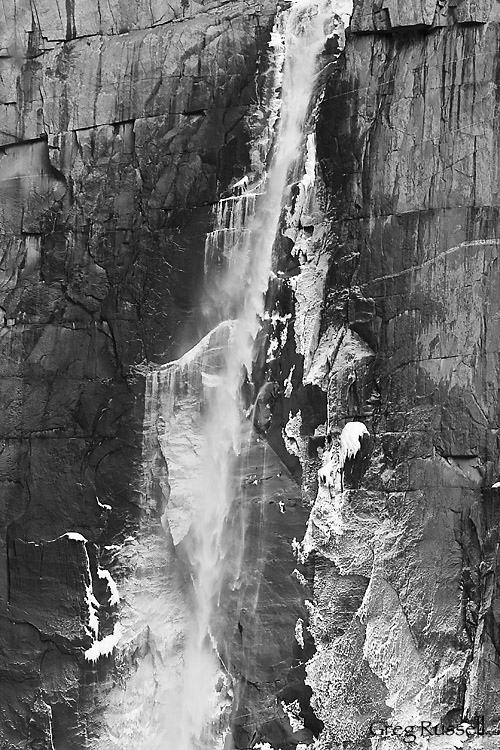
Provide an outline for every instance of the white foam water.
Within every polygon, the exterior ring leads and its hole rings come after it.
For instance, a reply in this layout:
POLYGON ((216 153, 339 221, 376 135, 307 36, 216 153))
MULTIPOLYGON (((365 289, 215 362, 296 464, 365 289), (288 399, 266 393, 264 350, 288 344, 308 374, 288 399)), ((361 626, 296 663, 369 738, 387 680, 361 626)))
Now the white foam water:
POLYGON ((206 304, 217 325, 191 352, 149 375, 147 420, 168 466, 168 479, 162 477, 166 507, 163 520, 189 568, 192 584, 191 615, 183 652, 183 672, 175 727, 171 726, 161 741, 165 750, 210 750, 232 746, 227 729, 232 698, 231 677, 217 649, 217 633, 213 633, 215 611, 224 604, 219 598, 228 575, 237 580, 243 557, 243 530, 229 532, 228 519, 238 490, 236 464, 252 432, 242 398, 242 387, 251 380, 257 338, 264 316, 265 297, 272 271, 273 249, 294 166, 300 160, 308 136, 305 127, 326 38, 334 31, 335 2, 299 0, 278 16, 270 44, 280 69, 275 74, 282 84, 273 154, 267 175, 258 175, 259 193, 252 189, 252 177, 244 182, 244 194, 220 200, 216 211, 214 231, 207 237, 205 265, 207 281, 213 285, 206 304), (233 536, 241 533, 241 545, 233 536))

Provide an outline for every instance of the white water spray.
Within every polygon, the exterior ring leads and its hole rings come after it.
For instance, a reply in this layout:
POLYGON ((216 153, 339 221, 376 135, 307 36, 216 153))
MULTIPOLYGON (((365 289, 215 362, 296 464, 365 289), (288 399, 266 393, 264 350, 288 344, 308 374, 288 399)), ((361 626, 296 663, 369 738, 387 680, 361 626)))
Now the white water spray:
POLYGON ((235 463, 252 431, 245 417, 240 391, 246 377, 251 378, 256 338, 264 316, 264 300, 272 270, 272 253, 291 170, 304 148, 304 129, 322 50, 333 29, 335 7, 324 1, 300 0, 279 17, 271 42, 278 58, 284 52, 281 106, 272 162, 267 177, 257 192, 221 201, 217 213, 218 226, 207 240, 206 271, 209 278, 215 261, 225 268, 216 280, 211 306, 220 322, 192 351, 150 376, 150 406, 159 413, 158 442, 167 461, 170 498, 164 517, 176 544, 181 545, 189 563, 193 587, 191 628, 186 637, 178 725, 165 740, 165 750, 214 750, 220 746, 227 724, 232 695, 230 677, 218 653, 212 625, 228 568, 236 579, 240 562, 231 555, 227 521, 235 495, 235 463))

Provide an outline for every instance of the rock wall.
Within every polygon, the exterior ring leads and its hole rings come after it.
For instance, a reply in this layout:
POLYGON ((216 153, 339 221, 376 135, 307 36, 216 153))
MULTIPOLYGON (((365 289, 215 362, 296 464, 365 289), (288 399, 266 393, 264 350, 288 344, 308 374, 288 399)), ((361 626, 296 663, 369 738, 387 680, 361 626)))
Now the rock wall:
MULTIPOLYGON (((307 667, 316 714, 325 724, 319 747, 338 750, 408 747, 403 739, 379 736, 384 725, 455 725, 483 714, 487 732, 500 734, 497 576, 499 503, 498 383, 499 375, 498 285, 499 215, 498 43, 500 10, 499 2, 388 2, 357 0, 344 52, 329 79, 317 122, 316 200, 320 207, 311 242, 302 254, 295 336, 304 353, 311 352, 304 377, 327 392, 330 451, 322 456, 332 481, 317 488, 318 457, 302 456, 306 476, 313 477, 305 491, 313 506, 302 551, 315 561, 315 604, 310 623, 318 651, 307 667), (339 466, 339 430, 350 421, 362 421, 372 434, 368 453, 339 466), (305 328, 303 315, 308 292, 313 317, 305 328), (322 264, 327 266, 315 287, 309 282, 322 264)), ((496 748, 498 736, 486 737, 463 746, 496 748)), ((428 747, 446 746, 435 737, 428 747)), ((417 746, 428 746, 418 735, 417 746)))
MULTIPOLYGON (((279 287, 294 318, 294 338, 278 378, 284 392, 268 435, 302 464, 302 493, 312 512, 300 555, 314 563, 314 598, 308 623, 318 649, 307 667, 317 730, 324 723, 318 746, 327 750, 396 749, 407 745, 396 738, 369 741, 371 722, 448 724, 481 714, 490 733, 500 734, 500 688, 496 566, 499 522, 498 456, 498 142, 497 81, 500 5, 497 0, 356 0, 344 54, 328 58, 326 88, 306 158, 307 167, 283 231, 279 287), (359 458, 339 464, 339 431, 350 420, 365 423, 371 436, 359 458)), ((203 246, 212 204, 232 179, 243 175, 250 161, 248 115, 260 96, 264 48, 275 9, 270 2, 74 2, 11 0, 0 8, 0 221, 2 303, 0 386, 5 407, 1 438, 0 633, 0 743, 4 748, 85 748, 95 743, 99 691, 107 689, 109 662, 88 663, 83 654, 97 639, 113 634, 114 608, 99 566, 109 564, 114 545, 134 537, 141 511, 140 463, 144 386, 140 363, 170 360, 202 335, 193 315, 203 267, 203 246)), ((147 560, 136 559, 132 579, 139 598, 147 560)), ((147 639, 130 659, 155 659, 147 639)), ((469 745, 491 750, 499 740, 493 735, 469 745)))
POLYGON ((112 547, 134 534, 139 517, 144 379, 135 367, 145 361, 163 362, 200 335, 190 316, 203 267, 204 236, 210 228, 211 205, 231 180, 242 176, 250 160, 247 116, 259 99, 262 52, 268 40, 273 3, 242 2, 75 2, 10 0, 0 8, 0 228, 2 302, 0 386, 4 411, 1 429, 0 474, 2 498, 0 514, 0 743, 1 747, 82 748, 91 744, 96 710, 94 684, 106 682, 107 660, 94 667, 84 659, 84 650, 113 632, 113 606, 97 565, 109 563, 112 547))

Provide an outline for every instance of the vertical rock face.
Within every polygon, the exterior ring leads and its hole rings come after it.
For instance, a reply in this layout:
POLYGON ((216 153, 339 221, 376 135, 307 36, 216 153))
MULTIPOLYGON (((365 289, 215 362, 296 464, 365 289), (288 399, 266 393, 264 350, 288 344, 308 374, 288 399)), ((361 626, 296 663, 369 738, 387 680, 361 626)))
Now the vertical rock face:
MULTIPOLYGON (((294 312, 295 343, 287 338, 278 379, 283 390, 266 436, 293 469, 301 462, 303 495, 312 509, 301 552, 316 565, 309 627, 318 649, 307 667, 316 729, 325 724, 317 747, 333 750, 403 747, 399 739, 369 742, 370 726, 453 723, 481 714, 493 735, 500 732, 500 688, 496 566, 500 515, 498 420, 499 340, 498 60, 500 5, 497 0, 356 0, 344 54, 325 68, 326 88, 308 144, 305 173, 287 213, 276 291, 287 317, 294 312), (341 429, 353 421, 369 429, 357 453, 342 452, 341 429)), ((0 643, 0 745, 74 750, 94 745, 95 682, 106 684, 106 661, 92 669, 83 654, 114 635, 114 602, 101 567, 114 551, 109 544, 134 537, 141 504, 139 467, 144 386, 140 363, 167 361, 203 335, 191 316, 203 268, 204 236, 211 228, 209 208, 234 177, 242 177, 250 161, 248 115, 261 93, 264 50, 274 9, 271 2, 72 2, 11 2, 0 8, 0 88, 1 402, 4 406, 0 456, 0 643)), ((152 550, 168 546, 154 534, 130 554, 131 606, 140 601, 152 550)), ((131 646, 131 659, 141 663, 136 683, 154 669, 155 652, 146 622, 144 642, 131 646)), ((496 747, 496 736, 480 740, 483 750, 496 747)), ((175 614, 172 641, 183 638, 175 614)))
POLYGON ((140 500, 140 461, 144 382, 135 366, 146 360, 162 362, 199 334, 189 318, 203 266, 204 235, 210 230, 210 206, 233 177, 242 177, 249 162, 247 114, 258 101, 261 53, 268 40, 273 3, 123 2, 10 2, 0 9, 0 236, 2 267, 1 389, 4 411, 1 430, 0 639, 0 741, 7 747, 80 748, 92 741, 92 684, 98 675, 84 659, 84 651, 113 632, 112 607, 96 562, 106 556, 105 544, 134 533, 140 500))
MULTIPOLYGON (((500 733, 498 622, 496 584, 499 508, 498 481, 499 283, 498 65, 499 3, 357 1, 343 57, 328 82, 317 125, 318 178, 325 211, 320 249, 303 258, 301 277, 318 267, 318 258, 329 257, 323 306, 312 348, 299 313, 296 334, 304 351, 314 349, 305 378, 327 391, 332 451, 322 459, 332 478, 316 495, 303 548, 316 559, 315 608, 311 620, 318 651, 308 666, 314 708, 325 725, 321 748, 368 748, 372 721, 404 726, 425 722, 452 724, 484 714, 487 731, 500 733), (338 429, 351 420, 365 423, 372 437, 369 452, 339 466, 338 429)), ((379 742, 384 748, 406 746, 395 738, 379 742)), ((499 738, 492 737, 473 747, 492 748, 499 738)))

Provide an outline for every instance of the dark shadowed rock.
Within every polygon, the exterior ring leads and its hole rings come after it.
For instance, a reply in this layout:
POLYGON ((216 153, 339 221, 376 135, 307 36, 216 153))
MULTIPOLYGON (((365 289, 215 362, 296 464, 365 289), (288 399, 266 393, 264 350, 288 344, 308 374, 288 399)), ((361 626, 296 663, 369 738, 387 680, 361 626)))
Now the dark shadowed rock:
MULTIPOLYGON (((138 2, 85 4, 52 0, 30 4, 14 2, 0 8, 0 253, 2 268, 0 393, 4 409, 0 439, 0 528, 0 594, 2 642, 9 644, 0 656, 2 688, 0 740, 22 747, 51 747, 50 731, 57 748, 86 748, 93 731, 94 683, 105 685, 106 666, 93 668, 81 661, 89 640, 81 630, 81 597, 85 595, 83 562, 70 543, 54 539, 68 532, 80 532, 91 542, 86 549, 93 570, 108 541, 122 542, 135 528, 140 511, 144 376, 136 367, 146 360, 164 362, 200 336, 192 315, 203 271, 204 236, 211 227, 211 206, 231 181, 242 176, 249 162, 249 114, 259 97, 258 63, 269 37, 273 4, 239 3, 220 4, 138 2)), ((112 617, 103 634, 113 631, 112 617)))

